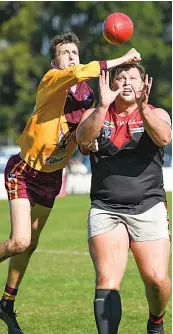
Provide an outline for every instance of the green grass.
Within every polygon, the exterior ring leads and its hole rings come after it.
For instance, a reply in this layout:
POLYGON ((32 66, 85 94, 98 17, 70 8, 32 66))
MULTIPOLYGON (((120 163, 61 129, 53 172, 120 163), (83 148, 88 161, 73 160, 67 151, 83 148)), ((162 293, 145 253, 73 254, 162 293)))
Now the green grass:
MULTIPOLYGON (((57 200, 48 222, 42 234, 39 246, 40 252, 36 252, 32 258, 26 275, 21 285, 16 303, 17 310, 20 314, 18 319, 25 334, 96 334, 93 312, 94 282, 95 279, 93 267, 88 253, 87 240, 87 225, 86 221, 89 205, 89 196, 68 196, 57 200)), ((119 332, 121 334, 146 334, 145 330, 148 313, 143 284, 138 273, 135 262, 132 255, 129 255, 128 266, 122 284, 121 293, 123 308, 123 314, 119 332)), ((9 232, 9 218, 8 205, 7 201, 0 201, 1 223, 1 241, 7 239, 9 232)), ((3 291, 6 280, 8 261, 1 263, 0 288, 3 293, 3 291)), ((171 334, 171 302, 170 300, 165 320, 165 334, 171 334)), ((7 330, 4 324, 0 321, 0 334, 6 334, 7 330)), ((171 216, 171 194, 167 194, 169 210, 171 216)))

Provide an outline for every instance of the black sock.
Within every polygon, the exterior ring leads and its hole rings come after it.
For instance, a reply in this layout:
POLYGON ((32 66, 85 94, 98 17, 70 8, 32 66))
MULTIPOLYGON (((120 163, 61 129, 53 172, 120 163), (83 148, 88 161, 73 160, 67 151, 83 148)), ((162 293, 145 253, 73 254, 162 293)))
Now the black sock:
POLYGON ((150 311, 149 316, 148 327, 151 329, 155 329, 161 327, 163 323, 163 317, 165 313, 165 311, 161 316, 157 316, 153 314, 150 311))
POLYGON ((118 329, 121 318, 122 313, 121 300, 120 296, 119 291, 111 290, 104 290, 98 289, 100 290, 96 290, 94 304, 94 311, 96 323, 98 331, 98 334, 114 334, 118 333, 118 329))

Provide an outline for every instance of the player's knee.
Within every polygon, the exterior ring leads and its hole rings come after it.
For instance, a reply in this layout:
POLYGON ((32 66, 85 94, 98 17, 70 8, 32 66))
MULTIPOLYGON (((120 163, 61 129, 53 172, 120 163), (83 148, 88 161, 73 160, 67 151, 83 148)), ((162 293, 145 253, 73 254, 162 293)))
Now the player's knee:
POLYGON ((30 240, 26 239, 17 239, 13 240, 14 239, 10 240, 10 242, 9 246, 10 250, 12 253, 13 254, 18 254, 25 251, 29 246, 30 244, 30 240))
POLYGON ((164 287, 166 286, 164 285, 170 284, 170 280, 167 274, 163 273, 154 273, 149 277, 148 277, 146 281, 146 285, 150 287, 154 290, 157 291, 157 290, 159 291, 164 287))
POLYGON ((97 289, 105 289, 116 290, 120 290, 120 284, 119 279, 118 281, 115 275, 111 275, 97 274, 96 281, 96 285, 97 289))

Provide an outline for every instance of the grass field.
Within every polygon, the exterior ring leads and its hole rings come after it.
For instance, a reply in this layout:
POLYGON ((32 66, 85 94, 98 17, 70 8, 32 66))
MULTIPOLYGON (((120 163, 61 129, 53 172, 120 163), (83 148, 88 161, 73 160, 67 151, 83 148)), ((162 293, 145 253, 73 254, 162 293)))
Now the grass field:
MULTIPOLYGON (((89 206, 89 196, 68 196, 57 200, 52 213, 46 226, 42 234, 37 252, 33 255, 26 275, 21 286, 16 303, 17 311, 20 313, 18 319, 25 334, 96 334, 93 312, 94 284, 95 277, 93 267, 88 252, 87 244, 86 219, 89 206)), ((119 334, 146 334, 145 330, 148 313, 143 284, 139 276, 133 257, 130 252, 128 266, 122 284, 121 291, 121 295, 123 307, 123 314, 119 334)), ((7 239, 9 231, 9 222, 8 201, 0 201, 1 223, 1 241, 7 239)), ((0 287, 1 293, 3 292, 7 271, 8 261, 1 263, 0 287)), ((171 334, 171 302, 170 300, 165 320, 165 334, 171 334)), ((2 321, 0 323, 0 334, 4 334, 8 332, 2 321)), ((169 210, 171 215, 171 193, 167 194, 169 210)))

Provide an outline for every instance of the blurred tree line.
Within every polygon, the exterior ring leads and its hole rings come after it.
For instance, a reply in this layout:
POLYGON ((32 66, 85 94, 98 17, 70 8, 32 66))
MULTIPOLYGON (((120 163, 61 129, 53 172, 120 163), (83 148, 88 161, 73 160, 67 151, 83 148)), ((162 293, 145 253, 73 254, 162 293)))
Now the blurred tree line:
MULTIPOLYGON (((16 1, 12 2, 8 1, 0 1, 0 103, 1 107, 0 112, 0 134, 4 136, 10 136, 14 139, 22 131, 28 118, 32 112, 35 104, 36 89, 43 75, 50 68, 49 49, 49 40, 56 34, 70 30, 76 33, 81 40, 80 53, 81 63, 86 63, 95 59, 99 60, 116 58, 128 51, 130 48, 135 47, 141 54, 143 59, 142 64, 146 67, 147 73, 154 78, 150 101, 153 105, 161 107, 171 113, 172 53, 171 45, 172 27, 172 1, 105 1, 101 2, 93 1, 44 1, 16 1), (102 24, 105 18, 111 13, 119 11, 130 16, 134 23, 135 31, 131 40, 124 44, 119 46, 115 46, 111 45, 104 40, 101 31, 102 24)), ((97 94, 97 80, 95 79, 91 84, 97 94)))

